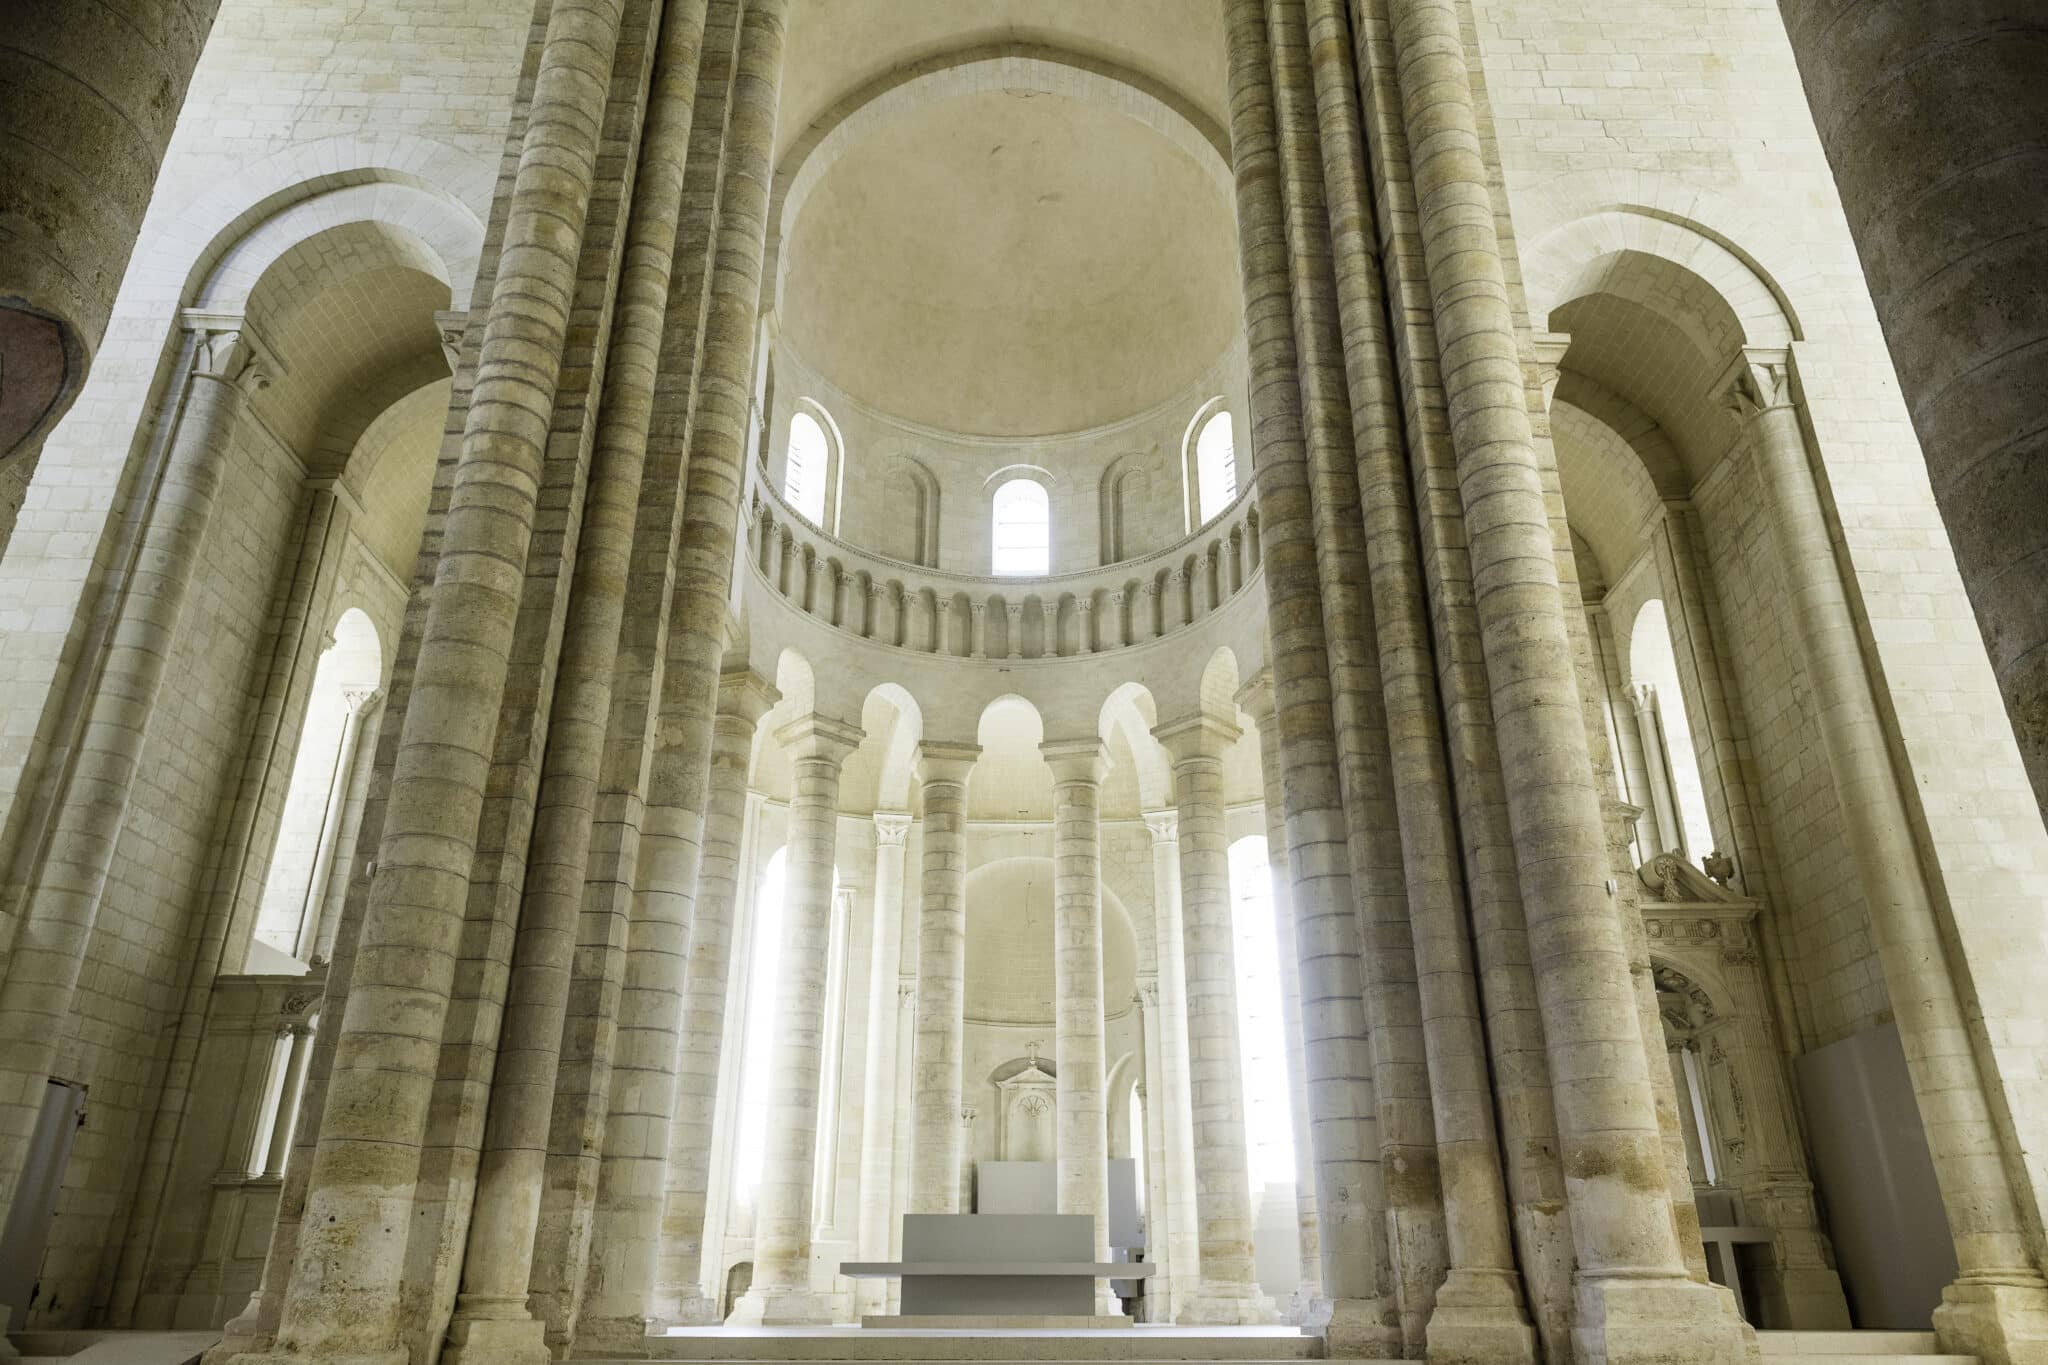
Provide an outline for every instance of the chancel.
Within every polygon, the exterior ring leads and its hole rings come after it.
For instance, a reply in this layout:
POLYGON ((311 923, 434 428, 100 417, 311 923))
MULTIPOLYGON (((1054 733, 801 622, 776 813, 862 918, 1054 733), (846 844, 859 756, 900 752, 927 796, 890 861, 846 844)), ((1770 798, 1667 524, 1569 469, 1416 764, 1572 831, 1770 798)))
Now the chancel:
POLYGON ((2048 188, 2041 14, 2018 0, 34 0, 0 21, 0 1357, 103 1365, 531 1365, 554 1361, 1429 1361, 1437 1365, 2048 1365, 2048 188))

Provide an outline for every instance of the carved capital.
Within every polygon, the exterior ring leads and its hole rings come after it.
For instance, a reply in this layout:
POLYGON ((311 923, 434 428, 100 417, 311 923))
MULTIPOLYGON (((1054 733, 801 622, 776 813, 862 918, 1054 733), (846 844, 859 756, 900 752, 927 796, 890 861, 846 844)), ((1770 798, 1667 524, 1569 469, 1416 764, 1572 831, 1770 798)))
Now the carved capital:
POLYGON ((1178 828, 1179 818, 1177 810, 1167 809, 1155 811, 1143 812, 1142 817, 1155 842, 1175 842, 1178 838, 1178 828))
POLYGON ((446 310, 435 313, 435 321, 442 350, 451 375, 458 369, 461 349, 469 318, 468 312, 457 310, 446 310))
POLYGON ((1746 422, 1773 408, 1790 406, 1792 402, 1789 353, 1783 349, 1750 347, 1737 354, 1716 387, 1717 395, 1724 406, 1740 420, 1746 422))
POLYGON ((902 812, 878 811, 873 816, 878 847, 902 847, 906 845, 911 819, 910 814, 902 812))
POLYGON ((194 342, 191 358, 191 374, 228 383, 247 396, 267 387, 284 372, 274 354, 257 337, 240 315, 216 314, 187 309, 182 319, 185 329, 193 334, 194 342))

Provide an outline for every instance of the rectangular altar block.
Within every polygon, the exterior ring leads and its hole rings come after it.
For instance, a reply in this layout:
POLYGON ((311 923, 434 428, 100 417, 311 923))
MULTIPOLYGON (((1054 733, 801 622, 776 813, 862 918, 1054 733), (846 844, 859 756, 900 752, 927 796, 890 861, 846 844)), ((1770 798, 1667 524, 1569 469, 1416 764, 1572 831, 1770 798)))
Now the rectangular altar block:
POLYGON ((887 1320, 887 1326, 956 1325, 967 1319, 1010 1324, 1029 1318, 1035 1325, 1086 1320, 1090 1326, 1129 1325, 1129 1317, 1103 1318, 1094 1313, 1097 1280, 1115 1276, 1143 1276, 1152 1267, 1094 1261, 1095 1221, 1087 1215, 1029 1214, 904 1215, 902 1262, 843 1264, 840 1272, 850 1276, 901 1276, 901 1316, 887 1320))

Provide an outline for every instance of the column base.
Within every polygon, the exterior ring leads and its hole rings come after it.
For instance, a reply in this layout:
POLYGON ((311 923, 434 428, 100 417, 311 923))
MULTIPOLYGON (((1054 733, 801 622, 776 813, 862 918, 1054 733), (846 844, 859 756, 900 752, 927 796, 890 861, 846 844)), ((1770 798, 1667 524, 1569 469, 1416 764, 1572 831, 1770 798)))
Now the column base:
POLYGON ((1256 1284, 1235 1284, 1204 1281, 1179 1307, 1175 1321, 1181 1325, 1226 1326, 1275 1324, 1279 1321, 1279 1313, 1271 1298, 1260 1290, 1256 1284))
POLYGON ((1432 1365, 1532 1365, 1537 1357, 1536 1334, 1523 1309, 1517 1279, 1512 1271, 1451 1270, 1436 1294, 1433 1312, 1425 1330, 1426 1358, 1432 1365))
POLYGON ((21 1357, 19 1350, 14 1346, 8 1336, 7 1327, 11 1319, 11 1306, 0 1303, 0 1363, 9 1363, 19 1361, 21 1357))
POLYGON ((1750 1365, 1754 1335, 1747 1331, 1727 1290, 1678 1275, 1636 1279, 1581 1279, 1577 1289, 1578 1317, 1574 1333, 1581 1365, 1750 1365))
POLYGON ((828 1298, 808 1290, 788 1289, 766 1289, 755 1287, 747 1291, 736 1303, 727 1324, 734 1326, 804 1326, 831 1325, 834 1317, 828 1298))
POLYGON ((273 1343, 277 1323, 266 1309, 263 1290, 259 1288, 238 1315, 223 1326, 221 1339, 201 1355, 201 1365, 228 1365, 236 1356, 261 1354, 269 1350, 273 1343))
POLYGON ((716 1326, 725 1320, 718 1302, 694 1289, 691 1293, 677 1301, 672 1310, 650 1320, 649 1332, 657 1334, 673 1327, 716 1326))
POLYGON ((401 1346, 384 1350, 349 1352, 310 1351, 291 1349, 272 1349, 267 1351, 241 1354, 230 1358, 228 1365, 408 1365, 408 1351, 401 1346))
POLYGON ((1402 1358, 1404 1351, 1402 1335, 1391 1306, 1378 1299, 1348 1298, 1318 1301, 1318 1313, 1323 1316, 1321 1331, 1325 1343, 1324 1354, 1329 1358, 1392 1360, 1402 1358))
POLYGON ((457 1318, 451 1322, 440 1358, 443 1365, 551 1365, 552 1355, 546 1340, 546 1327, 542 1321, 525 1315, 522 1307, 521 1316, 497 1318, 457 1318))
POLYGON ((1983 1365, 2048 1365, 2048 1283, 2029 1271, 1961 1278, 1945 1289, 1942 1304, 1933 1313, 1933 1324, 1942 1352, 1976 1355, 1983 1365))
POLYGON ((657 1353, 650 1340, 664 1332, 668 1324, 660 1319, 640 1315, 620 1317, 579 1318, 574 1336, 566 1353, 567 1358, 646 1359, 657 1353))

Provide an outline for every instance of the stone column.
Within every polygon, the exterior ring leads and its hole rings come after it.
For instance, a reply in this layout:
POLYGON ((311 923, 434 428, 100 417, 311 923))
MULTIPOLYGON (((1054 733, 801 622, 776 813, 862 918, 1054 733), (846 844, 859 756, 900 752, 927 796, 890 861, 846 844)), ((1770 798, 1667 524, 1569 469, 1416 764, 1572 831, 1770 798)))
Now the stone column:
POLYGON ((669 846, 662 822, 649 820, 638 861, 642 896, 695 895, 690 916, 690 949, 675 989, 683 996, 674 1045, 676 1075, 666 1090, 669 1109, 634 1126, 647 1129, 647 1147, 665 1157, 663 1169, 644 1171, 654 1181, 650 1207, 634 1223, 649 1219, 656 1226, 637 1228, 634 1243, 654 1242, 614 1293, 639 1298, 650 1324, 697 1326, 717 1321, 717 1307, 698 1286, 711 1152, 711 1125, 721 1077, 721 1045, 725 1039, 725 999, 733 939, 733 910, 739 886, 739 855, 756 727, 779 696, 763 677, 751 671, 720 679, 700 851, 669 846), (683 872, 694 872, 694 889, 675 886, 683 872))
POLYGON ((71 1011, 73 998, 127 813, 128 801, 191 581, 196 573, 219 482, 250 395, 267 384, 276 368, 267 351, 237 318, 188 315, 185 387, 159 485, 136 494, 152 499, 135 564, 122 590, 119 621, 113 629, 70 772, 15 933, 9 969, 0 990, 0 1210, 10 1203, 71 1011))
MULTIPOLYGON (((874 910, 861 1141, 858 1238, 862 1259, 889 1260, 890 1218, 893 1205, 894 1125, 898 1084, 898 986, 902 951, 903 883, 910 817, 907 813, 877 811, 874 816, 876 831, 874 910)), ((855 1282, 857 1317, 885 1312, 886 1284, 881 1280, 863 1280, 855 1282)))
POLYGON ((1253 719, 1259 735, 1267 850, 1286 1048, 1295 1174, 1300 1287, 1289 1313, 1290 1320, 1308 1322, 1315 1314, 1317 1301, 1323 1297, 1313 1154, 1302 1021, 1300 974, 1284 810, 1281 744, 1269 676, 1261 675, 1237 694, 1238 707, 1253 719))
POLYGON ((1499 1267, 1516 1265, 1546 1359, 1569 1357, 1575 1268, 1556 1122, 1482 648, 1441 390, 1403 376, 1434 376, 1441 358, 1428 309, 1391 307, 1389 298, 1427 298, 1416 219, 1405 178, 1372 181, 1365 159, 1367 121, 1358 96, 1367 91, 1376 164, 1404 167, 1409 158, 1385 26, 1352 27, 1344 0, 1306 0, 1357 469, 1406 883, 1410 904, 1444 1200, 1453 1266, 1473 1272, 1440 1287, 1429 1331, 1430 1349, 1507 1356, 1527 1353, 1511 1278, 1499 1267), (1489 1232, 1494 1166, 1502 1167, 1518 1259, 1489 1232), (1359 63, 1375 73, 1361 86, 1359 63))
POLYGON ((363 721, 382 702, 383 692, 374 686, 345 689, 341 695, 346 713, 323 811, 316 855, 310 870, 294 945, 294 955, 305 961, 319 955, 322 945, 332 940, 326 914, 329 904, 329 887, 337 857, 345 857, 346 815, 363 746, 363 721))
POLYGON ((1654 831, 1652 855, 1669 851, 1686 852, 1668 750, 1659 714, 1659 703, 1654 688, 1640 683, 1631 692, 1628 699, 1636 726, 1644 764, 1650 821, 1654 831))
MULTIPOLYGON (((0 294, 0 368, 8 375, 10 408, 30 419, 14 440, 0 439, 0 488, 26 489, 44 438, 78 395, 104 333, 188 87, 220 0, 172 0, 138 13, 110 0, 50 0, 13 10, 0 47, 0 184, 8 185, 9 210, 0 294)), ((7 545, 13 518, 0 513, 0 551, 7 545)), ((17 505, 21 499, 0 494, 0 510, 17 505)))
POLYGON ((1275 1308, 1257 1284, 1252 1255, 1253 1215, 1245 1133, 1232 926, 1222 787, 1222 755, 1239 731, 1204 714, 1160 726, 1154 732, 1172 759, 1179 832, 1192 1110, 1194 1120, 1200 1286, 1180 1308, 1179 1322, 1207 1324, 1250 1324, 1274 1321, 1275 1308))
POLYGON ((1303 384, 1293 325, 1291 268, 1263 0, 1230 0, 1225 9, 1233 159, 1254 442, 1260 453, 1256 482, 1275 700, 1286 762, 1284 800, 1296 922, 1304 1043, 1317 1188, 1324 1291, 1333 1305, 1324 1343, 1331 1354, 1386 1358, 1404 1351, 1390 1264, 1373 1058, 1368 1037, 1358 898, 1352 877, 1351 827, 1344 797, 1318 544, 1320 531, 1303 422, 1303 384))
POLYGON ((1676 1233, 1648 1060, 1638 1021, 1628 952, 1608 866, 1603 815, 1581 708, 1542 477, 1537 461, 1490 186, 1455 0, 1390 0, 1390 26, 1437 334, 1493 708, 1504 742, 1499 749, 1549 1055, 1579 1267, 1576 1338, 1589 1359, 1740 1361, 1747 1351, 1727 1294, 1689 1278, 1676 1233))
POLYGON ((281 1178, 288 1157, 312 1051, 312 1028, 305 1024, 294 1024, 283 1030, 289 1040, 285 1070, 263 1164, 263 1175, 269 1178, 281 1178))
MULTIPOLYGON (((548 1357, 545 1323, 566 1320, 570 1267, 534 1268, 563 1255, 541 1229, 550 1143, 563 1102, 583 1117, 584 1132, 604 1117, 592 1094, 593 1069, 564 1059, 565 1043, 588 1030, 563 1031, 570 1015, 593 848, 616 838, 618 806, 637 802, 644 744, 607 745, 612 692, 627 601, 637 508, 648 453, 649 419, 667 308, 705 7, 696 0, 666 11, 633 198, 589 475, 520 905, 518 927, 458 1298, 448 1337, 449 1365, 466 1365, 471 1356, 539 1361, 548 1357), (592 840, 601 805, 613 839, 592 840), (528 1310, 529 1279, 534 1280, 537 1314, 528 1310)), ((593 886, 623 914, 634 881, 630 847, 600 852, 593 886)), ((578 1140, 579 1153, 599 1144, 578 1140)))
MULTIPOLYGON (((1103 971, 1099 833, 1100 785, 1108 766, 1106 747, 1100 739, 1050 740, 1040 746, 1054 779, 1054 929, 1057 1209, 1062 1214, 1085 1214, 1094 1219, 1096 1258, 1107 1262, 1107 1137, 1105 1088, 1103 971)), ((1104 1281, 1098 1312, 1114 1312, 1104 1281)))
MULTIPOLYGON (((908 1209, 914 1140, 914 1086, 897 1084, 891 1125, 890 1198, 887 1216, 887 1259, 901 1259, 901 1214, 908 1209)), ((899 972, 897 978, 895 1071, 898 1078, 913 1077, 916 1035, 917 983, 915 975, 899 972)), ((900 1309, 900 1280, 893 1279, 887 1282, 885 1312, 894 1313, 900 1309)))
POLYGON ((957 1213, 963 1157, 960 1141, 966 926, 966 857, 965 840, 966 782, 980 750, 973 745, 920 742, 916 763, 923 812, 921 900, 913 1082, 913 1145, 908 1202, 910 1213, 957 1213))
POLYGON ((277 1335, 279 1356, 403 1361, 399 1312, 411 1203, 437 1074, 498 712, 503 696, 568 321, 620 16, 618 0, 558 3, 549 17, 528 124, 509 196, 509 212, 445 527, 391 783, 388 813, 331 1071, 293 1276, 277 1335))
POLYGON ((1146 1259, 1169 1273, 1152 1275, 1145 1283, 1146 1321, 1155 1324, 1171 1321, 1171 1267, 1167 1258, 1172 1222, 1167 1177, 1167 1132, 1161 1099, 1165 1092, 1160 997, 1157 974, 1140 974, 1133 1004, 1138 1008, 1142 1042, 1143 1078, 1139 1087, 1145 1131, 1134 1140, 1144 1144, 1146 1259))
POLYGON ((1948 950, 1925 880, 1807 453, 1786 355, 1751 351, 1738 358, 1724 392, 1739 416, 1766 496, 1779 568, 1794 610, 1794 636, 1815 695, 1815 710, 1838 804, 1905 1054, 1961 1272, 1934 1316, 1945 1350, 1973 1353, 1988 1362, 2032 1360, 2048 1349, 2048 1288, 2036 1264, 1972 1044, 1972 1026, 1947 966, 1948 950))
POLYGON ((1006 642, 1006 653, 1009 658, 1016 659, 1022 658, 1022 614, 1023 608, 1021 602, 1006 604, 1008 638, 1006 642))
MULTIPOLYGON (((1159 1007, 1150 1018, 1159 1035, 1161 1085, 1155 1096, 1161 1114, 1167 1235, 1150 1248, 1154 1259, 1164 1259, 1170 1312, 1177 1317, 1182 1304, 1193 1295, 1199 1280, 1199 1241, 1196 1231, 1194 1134, 1191 1089, 1180 872, 1179 817, 1175 810, 1146 811, 1142 817, 1152 838, 1154 938, 1158 977, 1159 1007)), ((1156 1280, 1147 1286, 1148 1295, 1160 1287, 1156 1280)))
POLYGON ((2048 230, 2048 176, 2043 175, 2042 142, 2048 123, 2048 83, 2041 80, 2041 13, 2034 0, 1983 0, 1966 6, 1926 5, 1909 0, 1780 0, 1779 5, 1893 362, 1928 464, 1935 494, 2039 802, 2048 811, 2048 518, 2048 428, 2042 424, 2042 395, 2048 392, 2048 297, 2037 287, 2048 230))
POLYGON ((792 758, 793 778, 774 1039, 769 1068, 769 1105, 762 1176, 755 1200, 754 1276, 751 1288, 734 1309, 732 1322, 742 1325, 798 1325, 830 1322, 829 1302, 812 1292, 810 1274, 812 1200, 828 982, 827 977, 841 765, 862 739, 859 728, 814 714, 783 728, 776 736, 792 758))

